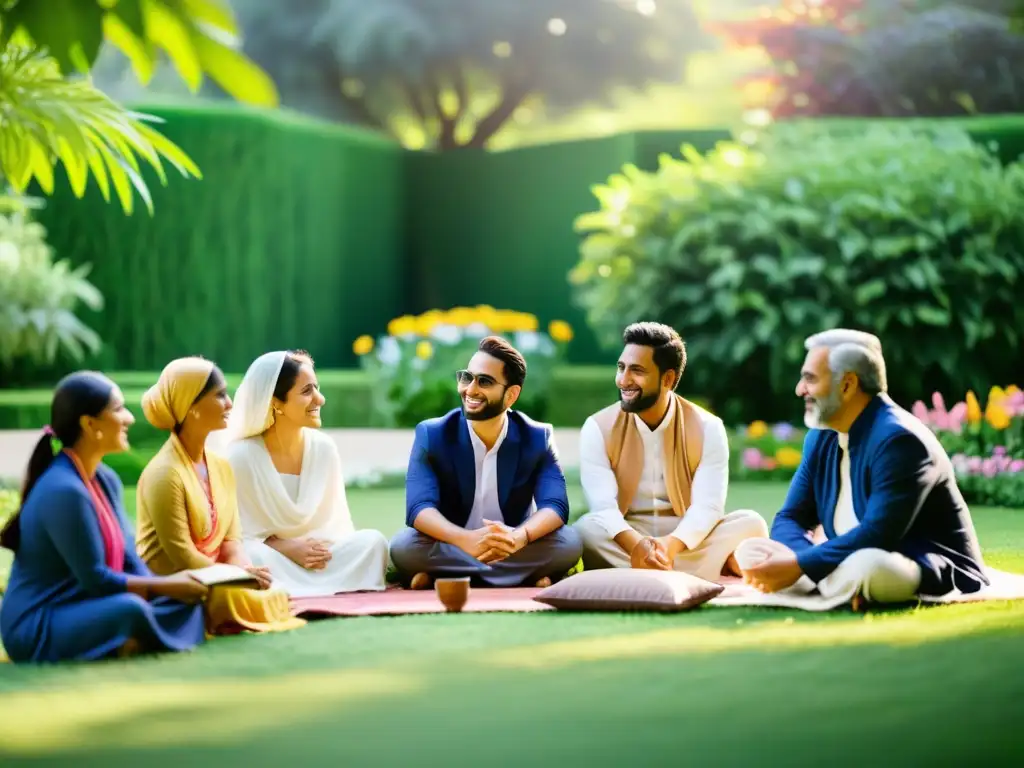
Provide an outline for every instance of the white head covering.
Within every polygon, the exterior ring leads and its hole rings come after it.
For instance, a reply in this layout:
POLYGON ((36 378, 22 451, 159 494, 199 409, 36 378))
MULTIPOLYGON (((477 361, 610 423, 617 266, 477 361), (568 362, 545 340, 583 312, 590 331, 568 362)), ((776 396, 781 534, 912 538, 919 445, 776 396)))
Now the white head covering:
POLYGON ((228 443, 263 434, 274 422, 272 403, 273 394, 282 368, 287 356, 287 352, 278 351, 263 354, 251 364, 235 394, 233 406, 225 436, 228 443))

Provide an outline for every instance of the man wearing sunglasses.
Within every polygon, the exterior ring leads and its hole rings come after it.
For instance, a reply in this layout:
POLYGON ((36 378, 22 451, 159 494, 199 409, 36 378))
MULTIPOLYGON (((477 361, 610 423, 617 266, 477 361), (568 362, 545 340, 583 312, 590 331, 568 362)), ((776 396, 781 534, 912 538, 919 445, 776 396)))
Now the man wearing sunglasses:
POLYGON ((455 373, 462 406, 442 416, 422 422, 417 426, 406 479, 406 527, 391 540, 391 557, 403 581, 415 589, 428 589, 434 577, 468 576, 481 585, 497 587, 546 586, 576 565, 582 554, 582 541, 575 530, 566 526, 569 510, 565 478, 557 458, 551 426, 536 422, 511 408, 520 394, 527 374, 523 356, 505 340, 495 336, 484 338, 466 368, 455 373))

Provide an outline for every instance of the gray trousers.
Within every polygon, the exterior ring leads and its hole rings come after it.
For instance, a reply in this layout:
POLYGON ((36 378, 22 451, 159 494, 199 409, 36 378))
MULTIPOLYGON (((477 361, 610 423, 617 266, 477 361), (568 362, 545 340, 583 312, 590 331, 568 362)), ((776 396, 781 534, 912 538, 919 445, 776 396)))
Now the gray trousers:
POLYGON ((569 526, 565 525, 520 550, 504 560, 490 564, 482 563, 454 545, 438 541, 412 528, 400 530, 390 541, 391 558, 404 584, 416 573, 424 572, 436 577, 457 577, 470 576, 474 582, 493 587, 531 586, 544 577, 559 578, 577 564, 582 554, 583 546, 579 533, 569 526))

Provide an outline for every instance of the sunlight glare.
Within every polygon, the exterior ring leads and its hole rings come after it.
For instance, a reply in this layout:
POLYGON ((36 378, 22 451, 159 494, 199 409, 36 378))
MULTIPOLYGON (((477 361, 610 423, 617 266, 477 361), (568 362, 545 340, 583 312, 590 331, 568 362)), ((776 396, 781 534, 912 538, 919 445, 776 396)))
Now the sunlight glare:
POLYGON ((655 0, 637 0, 637 5, 636 3, 637 10, 641 15, 648 16, 653 16, 656 12, 656 4, 655 0))
POLYGON ((553 18, 548 21, 547 28, 550 34, 557 36, 562 36, 566 34, 567 30, 567 24, 562 18, 553 18))

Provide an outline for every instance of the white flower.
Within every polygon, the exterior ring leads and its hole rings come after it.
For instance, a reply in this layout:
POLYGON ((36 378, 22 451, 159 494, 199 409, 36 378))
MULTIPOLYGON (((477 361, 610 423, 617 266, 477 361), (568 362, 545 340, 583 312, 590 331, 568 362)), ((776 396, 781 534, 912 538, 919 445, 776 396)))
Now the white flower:
POLYGON ((432 330, 430 335, 434 340, 447 345, 457 345, 462 339, 462 332, 457 326, 450 324, 437 324, 432 330))
POLYGON ((377 357, 380 362, 387 366, 393 366, 398 364, 401 360, 401 349, 397 340, 389 336, 382 339, 377 349, 377 357))
POLYGON ((484 324, 479 322, 475 322, 466 327, 466 335, 481 338, 487 336, 491 333, 490 329, 484 324))
POLYGON ((528 354, 538 350, 541 342, 541 335, 535 331, 521 331, 515 333, 515 346, 524 354, 528 354))

